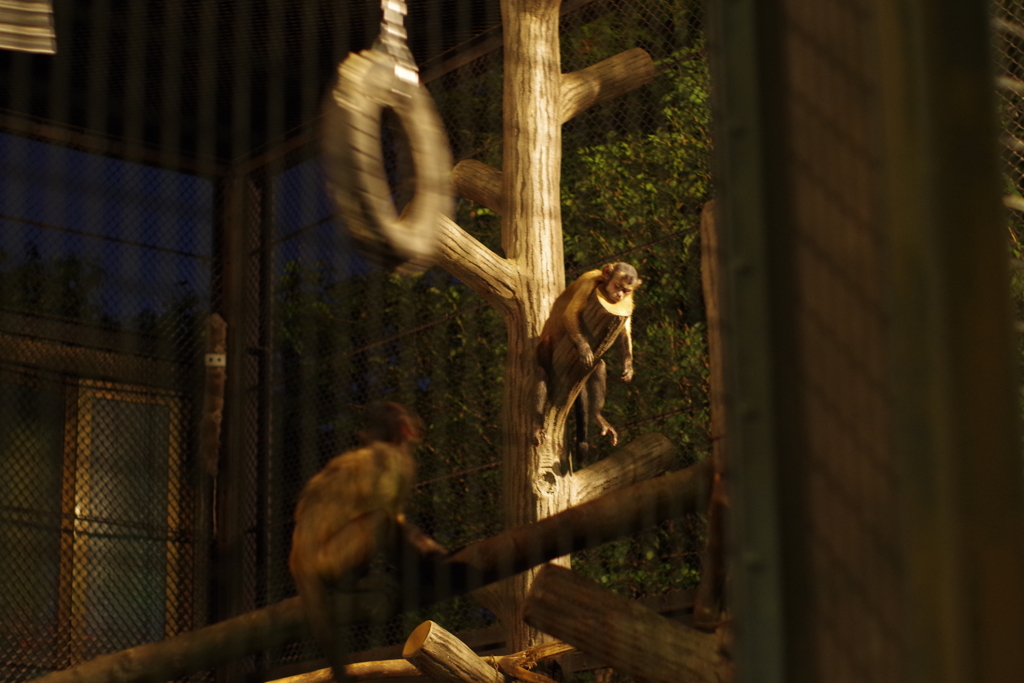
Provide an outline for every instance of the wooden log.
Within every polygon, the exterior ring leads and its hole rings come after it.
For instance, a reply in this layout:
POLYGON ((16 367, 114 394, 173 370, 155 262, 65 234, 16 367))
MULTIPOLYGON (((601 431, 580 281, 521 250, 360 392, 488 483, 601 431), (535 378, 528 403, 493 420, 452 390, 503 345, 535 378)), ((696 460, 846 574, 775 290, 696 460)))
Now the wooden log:
POLYGON ((650 83, 654 80, 657 70, 649 54, 641 48, 634 48, 604 60, 582 70, 562 75, 560 84, 561 104, 561 122, 564 123, 588 108, 595 106, 650 83))
POLYGON ((474 159, 465 159, 456 164, 452 172, 453 189, 456 195, 470 200, 493 211, 500 216, 503 212, 502 191, 502 175, 501 171, 474 159))
MULTIPOLYGON (((408 661, 403 659, 360 662, 347 665, 345 670, 349 679, 357 681, 396 678, 410 678, 423 677, 424 673, 408 661)), ((499 656, 486 656, 478 658, 490 667, 495 668, 499 666, 499 662, 511 663, 520 666, 532 666, 542 660, 577 652, 575 648, 563 642, 553 641, 514 654, 499 656)), ((268 683, 329 683, 334 680, 330 667, 271 681, 268 683)))
POLYGON ((455 636, 436 623, 428 620, 424 622, 411 633, 406 642, 402 652, 403 657, 425 675, 441 683, 504 683, 504 676, 491 665, 482 659, 468 646, 455 636))
POLYGON ((732 680, 731 664, 719 649, 719 637, 670 620, 643 606, 602 588, 598 584, 562 567, 548 566, 538 572, 524 607, 524 618, 531 626, 571 644, 581 651, 588 653, 622 673, 657 683, 719 683, 732 680))
MULTIPOLYGON (((56 671, 35 679, 35 683, 157 683, 186 676, 196 672, 230 663, 246 656, 310 636, 299 597, 293 597, 269 606, 163 640, 100 656, 64 670, 56 671)), ((367 592, 362 594, 337 596, 338 606, 353 615, 353 621, 379 621, 388 616, 381 613, 381 605, 390 602, 393 595, 367 592)))
MULTIPOLYGON (((423 675, 415 666, 404 660, 381 660, 377 661, 352 663, 345 666, 346 675, 349 681, 357 681, 399 678, 419 677, 423 675)), ((330 667, 275 680, 270 683, 330 683, 335 680, 330 667)))
POLYGON ((493 537, 469 545, 451 555, 446 565, 458 584, 463 581, 472 589, 472 583, 485 584, 569 553, 596 546, 624 535, 628 535, 654 524, 706 509, 711 483, 711 462, 705 460, 683 470, 634 485, 571 508, 532 524, 505 531, 493 537), (474 581, 462 578, 463 574, 474 574, 474 581))
POLYGON ((106 654, 64 670, 53 672, 36 679, 36 683, 155 683, 180 678, 193 673, 232 662, 253 653, 290 642, 308 634, 299 598, 295 597, 276 604, 158 642, 145 644, 115 653, 106 654))
POLYGON ((605 494, 649 479, 665 472, 672 464, 679 449, 663 435, 651 433, 640 437, 596 463, 576 472, 572 476, 573 504, 577 505, 599 497, 605 494))

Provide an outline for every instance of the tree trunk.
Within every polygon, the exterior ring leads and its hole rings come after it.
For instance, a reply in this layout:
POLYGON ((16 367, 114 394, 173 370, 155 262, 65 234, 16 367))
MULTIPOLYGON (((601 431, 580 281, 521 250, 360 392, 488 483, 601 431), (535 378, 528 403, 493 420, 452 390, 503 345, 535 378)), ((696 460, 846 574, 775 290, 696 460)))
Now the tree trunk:
MULTIPOLYGON (((536 394, 536 341, 553 302, 565 285, 560 206, 561 123, 561 75, 558 31, 559 2, 539 0, 502 0, 501 5, 504 32, 503 151, 502 243, 507 258, 518 264, 522 284, 518 311, 508 319, 509 358, 505 378, 503 415, 504 437, 504 480, 503 503, 507 524, 512 527, 536 521, 569 507, 571 491, 559 468, 564 446, 564 432, 550 433, 542 446, 534 447, 532 441, 536 394)), ((521 607, 532 580, 533 569, 509 581, 507 639, 511 650, 522 650, 541 642, 541 636, 527 627, 521 617, 521 607)))
MULTIPOLYGON (((438 264, 474 289, 503 314, 507 326, 508 352, 503 399, 503 507, 508 527, 527 524, 566 509, 571 504, 573 485, 562 466, 565 455, 564 428, 548 429, 544 444, 533 446, 537 372, 536 343, 553 302, 565 286, 560 204, 561 124, 584 109, 652 81, 655 70, 649 55, 634 49, 573 74, 560 74, 559 3, 555 0, 502 0, 505 69, 503 89, 503 167, 500 172, 476 161, 461 161, 452 174, 457 192, 501 214, 503 258, 490 251, 453 222, 442 217, 438 264)), ((507 627, 509 647, 520 651, 540 642, 540 637, 521 621, 521 606, 532 578, 532 571, 511 580, 498 603, 488 598, 488 606, 501 616, 507 627)))

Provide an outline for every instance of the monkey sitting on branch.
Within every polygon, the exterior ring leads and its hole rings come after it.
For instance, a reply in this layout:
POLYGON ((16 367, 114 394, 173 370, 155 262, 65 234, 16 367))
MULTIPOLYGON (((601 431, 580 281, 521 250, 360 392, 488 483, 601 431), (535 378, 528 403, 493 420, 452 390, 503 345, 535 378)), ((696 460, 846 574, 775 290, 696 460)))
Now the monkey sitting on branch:
POLYGON ((631 325, 634 292, 642 283, 635 268, 630 264, 619 262, 585 273, 566 288, 557 298, 542 330, 537 349, 537 359, 540 370, 537 382, 537 407, 534 443, 539 446, 546 439, 545 416, 551 410, 558 412, 566 410, 576 383, 581 381, 577 406, 577 437, 581 454, 588 449, 588 424, 591 419, 600 426, 602 436, 611 434, 612 444, 617 445, 617 432, 602 414, 606 393, 607 367, 601 357, 613 342, 618 342, 623 362, 622 380, 629 383, 633 376, 631 325), (585 310, 595 312, 589 325, 583 324, 585 310), (575 348, 575 358, 567 358, 564 352, 567 345, 575 348), (591 336, 598 350, 593 349, 587 334, 591 336), (571 344, 558 344, 566 337, 571 344))
POLYGON ((289 564, 311 631, 333 670, 335 681, 344 682, 348 632, 352 620, 337 607, 335 596, 341 592, 353 592, 369 563, 378 553, 393 554, 401 537, 424 557, 438 557, 446 554, 445 549, 405 519, 404 505, 414 483, 416 466, 412 455, 423 436, 423 425, 416 415, 398 403, 386 402, 367 407, 366 428, 359 433, 363 446, 336 456, 306 484, 298 500, 289 564))

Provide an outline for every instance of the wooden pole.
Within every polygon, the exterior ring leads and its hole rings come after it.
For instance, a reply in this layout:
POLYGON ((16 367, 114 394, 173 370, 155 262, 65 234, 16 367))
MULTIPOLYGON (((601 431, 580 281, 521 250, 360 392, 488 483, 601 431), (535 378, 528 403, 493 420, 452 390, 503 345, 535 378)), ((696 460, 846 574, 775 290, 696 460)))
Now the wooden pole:
POLYGON ((704 509, 707 503, 711 484, 711 463, 705 460, 683 470, 625 488, 528 525, 512 529, 466 547, 454 553, 447 562, 448 569, 461 581, 461 573, 475 573, 482 585, 516 573, 554 558, 601 544, 619 537, 634 533, 653 524, 704 509))
MULTIPOLYGON (((641 51, 629 51, 574 74, 560 74, 559 7, 558 0, 502 0, 505 72, 503 86, 503 166, 500 172, 477 163, 460 164, 453 173, 456 192, 501 213, 503 258, 496 255, 448 219, 441 218, 439 265, 474 289, 504 315, 508 337, 508 352, 503 395, 503 505, 508 526, 527 524, 565 509, 572 503, 572 488, 565 465, 565 431, 552 429, 551 419, 544 420, 548 439, 537 447, 533 443, 536 402, 536 342, 554 300, 565 284, 560 205, 561 124, 584 109, 651 81, 654 74, 653 62, 641 51)), ((509 646, 522 650, 537 642, 537 636, 522 623, 520 609, 530 582, 529 573, 511 580, 499 603, 490 603, 509 628, 509 646)))

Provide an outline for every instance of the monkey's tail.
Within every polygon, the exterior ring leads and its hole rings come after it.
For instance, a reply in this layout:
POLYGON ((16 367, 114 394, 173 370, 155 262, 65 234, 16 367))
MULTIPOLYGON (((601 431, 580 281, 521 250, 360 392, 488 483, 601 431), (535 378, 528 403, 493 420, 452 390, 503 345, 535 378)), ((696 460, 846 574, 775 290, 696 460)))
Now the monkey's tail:
POLYGON ((338 683, 345 683, 349 680, 346 673, 346 667, 349 651, 349 623, 343 617, 336 603, 335 595, 322 581, 315 577, 306 577, 302 580, 296 580, 298 591, 302 599, 304 612, 314 638, 322 653, 326 658, 332 670, 334 679, 338 683))
POLYGON ((589 398, 586 385, 584 385, 574 403, 574 413, 577 450, 581 461, 577 466, 582 466, 582 458, 586 456, 589 450, 589 431, 588 416, 589 412, 588 408, 589 398))

